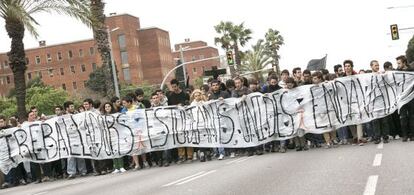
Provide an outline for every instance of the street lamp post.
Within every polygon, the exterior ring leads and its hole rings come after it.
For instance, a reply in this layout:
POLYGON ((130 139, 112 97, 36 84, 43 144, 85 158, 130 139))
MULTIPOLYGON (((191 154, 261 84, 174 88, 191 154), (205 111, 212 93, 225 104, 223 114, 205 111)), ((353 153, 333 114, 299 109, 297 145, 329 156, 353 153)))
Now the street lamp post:
POLYGON ((110 33, 115 31, 119 29, 119 27, 113 28, 115 29, 110 30, 109 27, 107 29, 109 45, 110 49, 111 67, 112 71, 113 81, 115 89, 115 95, 118 97, 120 97, 120 94, 119 89, 117 76, 116 71, 114 60, 113 53, 113 51, 111 37, 110 33))
POLYGON ((183 52, 185 49, 189 48, 188 46, 184 48, 183 49, 182 45, 180 45, 180 58, 181 62, 183 65, 184 82, 184 85, 188 84, 187 83, 187 78, 186 71, 185 60, 183 52))
POLYGON ((214 56, 216 57, 205 58, 200 60, 192 61, 180 64, 181 65, 176 66, 172 69, 165 75, 161 84, 160 88, 163 89, 163 88, 165 84, 166 80, 171 73, 177 69, 188 64, 200 62, 214 59, 218 59, 222 57, 223 56, 214 56))

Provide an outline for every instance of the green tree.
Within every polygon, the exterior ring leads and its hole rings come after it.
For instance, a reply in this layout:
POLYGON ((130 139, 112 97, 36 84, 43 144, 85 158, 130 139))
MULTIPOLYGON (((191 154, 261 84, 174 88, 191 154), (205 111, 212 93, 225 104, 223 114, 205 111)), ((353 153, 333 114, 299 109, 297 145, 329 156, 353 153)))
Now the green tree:
POLYGON ((68 99, 68 95, 67 92, 61 89, 53 89, 55 88, 48 86, 42 87, 34 86, 36 87, 32 87, 27 90, 27 105, 28 107, 35 106, 39 109, 39 113, 42 113, 46 115, 50 115, 54 114, 54 107, 58 105, 63 105, 64 102, 68 99))
POLYGON ((39 24, 34 18, 35 14, 46 12, 55 12, 59 14, 64 14, 78 19, 85 23, 89 23, 86 12, 87 12, 86 2, 77 0, 0 0, 0 18, 4 19, 5 23, 5 28, 9 37, 11 40, 11 50, 7 53, 9 60, 9 65, 13 72, 14 82, 16 93, 18 115, 21 120, 25 119, 26 107, 25 109, 26 95, 25 75, 26 67, 26 59, 23 41, 25 30, 28 30, 30 34, 37 38, 38 34, 35 27, 39 24))
POLYGON ((408 46, 406 52, 406 56, 409 64, 410 63, 414 61, 414 35, 410 40, 408 44, 408 46))
POLYGON ((102 64, 102 72, 105 78, 104 82, 100 84, 105 86, 106 90, 104 96, 111 98, 111 97, 115 96, 115 91, 112 73, 111 60, 111 51, 109 43, 109 36, 107 31, 107 27, 105 24, 105 16, 104 11, 105 3, 101 0, 91 0, 90 5, 90 11, 91 15, 90 19, 94 37, 97 47, 99 53, 100 53, 102 64))
POLYGON ((128 93, 135 93, 135 91, 138 87, 139 88, 143 89, 144 93, 144 97, 145 99, 149 99, 151 98, 151 94, 155 91, 155 87, 154 86, 149 84, 145 82, 141 84, 137 86, 138 85, 126 84, 122 84, 121 86, 120 93, 121 97, 125 97, 128 93))
POLYGON ((89 74, 89 78, 86 84, 86 87, 97 93, 101 94, 102 96, 106 96, 108 93, 108 87, 103 83, 105 83, 107 79, 105 75, 105 72, 104 67, 98 67, 97 69, 89 74))
POLYGON ((249 72, 255 72, 255 73, 252 74, 255 79, 259 81, 263 81, 263 72, 257 72, 254 71, 258 71, 263 69, 270 64, 271 64, 271 59, 267 54, 266 56, 266 51, 264 43, 264 40, 260 39, 259 39, 255 45, 252 45, 252 50, 247 51, 242 63, 242 71, 249 72))
POLYGON ((279 61, 280 57, 279 52, 280 47, 284 44, 284 40, 282 36, 281 37, 280 32, 274 29, 269 29, 267 33, 265 35, 265 47, 266 53, 271 59, 271 63, 273 67, 276 67, 276 71, 277 75, 280 75, 280 70, 279 61))
POLYGON ((194 81, 194 88, 197 89, 198 89, 204 84, 203 77, 197 77, 194 81))
MULTIPOLYGON (((27 89, 31 88, 32 87, 38 86, 39 87, 44 87, 46 86, 43 82, 40 77, 36 77, 32 79, 27 82, 26 87, 26 91, 27 93, 27 89)), ((15 98, 16 96, 16 92, 15 88, 11 88, 9 91, 8 98, 15 98)))
POLYGON ((9 117, 15 115, 17 111, 17 107, 15 98, 0 98, 0 115, 5 115, 3 116, 9 117))
MULTIPOLYGON (((226 22, 221 21, 218 25, 214 26, 215 30, 219 35, 220 33, 220 37, 215 37, 215 45, 220 44, 223 49, 227 51, 233 51, 235 58, 236 66, 238 70, 240 69, 242 54, 240 47, 244 47, 251 38, 252 31, 249 29, 244 27, 244 23, 242 23, 238 25, 233 24, 233 23, 228 21, 226 22)), ((232 75, 232 78, 235 74, 235 68, 232 66, 230 66, 230 70, 232 75)))
MULTIPOLYGON (((68 96, 67 92, 61 89, 55 89, 49 86, 45 86, 38 82, 34 82, 32 85, 28 85, 26 98, 26 107, 36 106, 38 108, 39 112, 48 115, 52 115, 54 106, 59 105, 63 105, 64 101, 68 100, 68 96)), ((16 114, 17 110, 16 101, 14 97, 9 98, 0 98, 0 114, 5 115, 9 117, 16 114)))

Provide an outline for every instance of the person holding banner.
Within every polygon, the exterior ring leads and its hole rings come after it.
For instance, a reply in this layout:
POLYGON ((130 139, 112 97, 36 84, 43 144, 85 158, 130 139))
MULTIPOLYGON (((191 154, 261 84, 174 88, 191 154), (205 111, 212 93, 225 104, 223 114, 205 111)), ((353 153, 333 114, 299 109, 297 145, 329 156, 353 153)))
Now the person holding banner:
MULTIPOLYGON (((230 94, 226 91, 221 91, 220 88, 220 82, 217 80, 212 80, 211 83, 211 87, 209 92, 207 96, 208 96, 208 100, 215 100, 219 99, 222 100, 230 97, 230 94)), ((220 160, 224 159, 225 154, 225 150, 224 147, 219 147, 217 149, 219 157, 217 158, 220 160)))
MULTIPOLYGON (((251 93, 252 93, 250 89, 244 85, 244 81, 243 77, 235 77, 237 78, 233 79, 235 84, 235 88, 232 92, 232 95, 230 96, 237 98, 241 98, 241 101, 244 101, 247 95, 251 93)), ((248 155, 251 156, 254 151, 255 147, 250 147, 246 149, 248 150, 248 155)), ((234 151, 232 152, 230 157, 233 158, 234 158, 236 154, 234 151)))
MULTIPOLYGON (((356 125, 352 125, 348 126, 348 127, 351 132, 353 140, 352 144, 355 145, 363 146, 366 141, 363 138, 362 125, 360 124, 356 125)), ((358 74, 353 70, 354 65, 352 60, 345 60, 343 63, 344 68, 345 76, 350 76, 358 74)))
MULTIPOLYGON (((25 179, 24 178, 25 174, 26 176, 26 171, 24 170, 23 163, 19 163, 19 164, 16 168, 12 168, 6 176, 5 174, 5 181, 1 186, 2 189, 6 188, 21 184, 21 185, 25 185, 27 184, 25 179)), ((0 115, 0 131, 2 131, 6 129, 11 128, 11 126, 7 124, 6 116, 0 115)))
MULTIPOLYGON (((179 86, 179 84, 178 80, 174 79, 173 78, 170 82, 171 89, 172 89, 167 95, 168 101, 168 105, 171 105, 184 106, 189 104, 190 97, 189 99, 189 94, 185 93, 179 86)), ((188 159, 186 159, 186 153, 190 153, 194 150, 187 147, 179 147, 177 149, 179 161, 180 163, 185 161, 188 160, 192 160, 192 157, 188 159)), ((171 149, 172 152, 175 149, 171 149)))
MULTIPOLYGON (((145 109, 144 105, 138 102, 135 102, 136 96, 135 98, 135 94, 131 93, 129 94, 128 94, 123 98, 122 99, 122 104, 123 106, 122 113, 133 112, 138 109, 145 109)), ((143 163, 143 164, 141 168, 142 169, 146 167, 149 167, 149 165, 147 161, 145 153, 141 155, 134 155, 132 156, 134 168, 134 170, 138 170, 140 167, 139 163, 139 159, 141 156, 143 163)))
MULTIPOLYGON (((193 91, 190 97, 191 104, 189 105, 197 107, 196 109, 192 109, 193 115, 196 116, 197 120, 199 118, 200 112, 203 112, 202 108, 198 109, 199 107, 203 105, 204 102, 206 102, 207 98, 203 93, 201 90, 197 89, 193 91)), ((201 162, 205 162, 207 158, 207 160, 211 160, 211 152, 209 148, 199 148, 199 157, 201 162)), ((199 127, 204 127, 204 121, 199 121, 199 122, 195 124, 199 127)), ((190 154, 187 154, 188 158, 190 154)), ((220 159, 221 160, 223 157, 220 159)))
MULTIPOLYGON (((409 137, 410 141, 414 141, 414 100, 411 100, 410 102, 402 106, 400 110, 400 119, 402 135, 402 140, 403 142, 407 142, 409 137)), ((397 70, 402 71, 414 71, 413 67, 409 67, 407 63, 407 58, 403 55, 396 57, 397 63, 398 65, 397 70)))
MULTIPOLYGON (((78 169, 79 173, 80 171, 81 176, 86 176, 87 172, 85 161, 85 159, 81 158, 79 158, 71 157, 67 159, 67 167, 68 179, 74 179, 78 169)), ((69 115, 75 114, 75 108, 74 103, 70 101, 66 101, 63 105, 64 109, 66 110, 66 114, 69 115)))
MULTIPOLYGON (((296 151, 308 150, 308 148, 306 144, 306 141, 304 136, 297 136, 291 139, 295 145, 296 149, 296 151)), ((297 81, 292 77, 288 77, 286 80, 286 87, 283 89, 287 90, 290 90, 298 86, 297 81)), ((289 104, 292 105, 288 107, 293 108, 293 112, 299 112, 302 110, 296 110, 299 108, 293 105, 297 105, 300 106, 298 104, 289 104)), ((286 152, 286 148, 282 148, 282 147, 279 149, 282 153, 286 152)), ((293 101, 296 103, 297 103, 296 100, 293 101)), ((282 144, 280 145, 282 146, 282 144)))
MULTIPOLYGON (((263 88, 263 93, 271 93, 278 90, 282 88, 283 87, 280 87, 278 83, 278 79, 276 75, 271 73, 268 79, 268 83, 267 87, 263 88)), ((278 145, 278 141, 272 141, 266 144, 265 143, 265 148, 269 148, 267 150, 270 152, 277 152, 275 151, 280 149, 276 149, 276 147, 278 145)))
MULTIPOLYGON (((110 115, 115 113, 116 111, 114 107, 111 102, 106 102, 100 106, 100 112, 103 116, 104 115, 110 116, 110 115)), ((123 163, 124 165, 123 158, 121 157, 117 158, 114 158, 113 161, 113 165, 114 171, 111 173, 122 173, 126 171, 124 168, 123 163)))
MULTIPOLYGON (((337 145, 336 141, 337 137, 336 135, 336 131, 334 128, 333 130, 329 132, 323 133, 323 135, 325 142, 325 147, 326 149, 331 148, 335 145, 335 146, 337 145)), ((312 74, 312 80, 315 85, 318 85, 324 81, 323 76, 323 75, 321 72, 317 71, 312 74)))
MULTIPOLYGON (((388 143, 389 141, 388 142, 389 136, 388 138, 389 132, 389 126, 390 122, 389 119, 391 115, 385 117, 376 119, 372 121, 374 133, 374 142, 375 144, 379 144, 381 142, 381 138, 383 139, 383 143, 388 143)), ((377 60, 373 60, 370 62, 370 66, 373 74, 380 74, 379 69, 379 64, 377 60)))

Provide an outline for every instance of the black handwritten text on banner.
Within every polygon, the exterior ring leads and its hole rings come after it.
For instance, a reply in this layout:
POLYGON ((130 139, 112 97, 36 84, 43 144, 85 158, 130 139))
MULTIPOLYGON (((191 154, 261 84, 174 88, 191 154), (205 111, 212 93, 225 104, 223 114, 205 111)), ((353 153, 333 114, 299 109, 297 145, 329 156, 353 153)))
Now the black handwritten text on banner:
POLYGON ((252 93, 242 100, 234 98, 207 102, 201 106, 177 107, 173 106, 131 111, 123 114, 101 115, 91 112, 56 117, 42 122, 24 123, 21 127, 3 130, 0 135, 0 169, 5 173, 23 161, 46 162, 69 157, 76 157, 98 159, 105 159, 128 155, 135 155, 160 150, 184 146, 195 147, 247 147, 256 146, 274 140, 288 139, 297 135, 298 129, 302 129, 306 132, 319 133, 326 132, 338 127, 362 123, 391 114, 399 108, 413 99, 414 73, 408 72, 389 72, 385 74, 365 74, 341 78, 318 85, 308 85, 289 90, 280 90, 270 94, 252 93))

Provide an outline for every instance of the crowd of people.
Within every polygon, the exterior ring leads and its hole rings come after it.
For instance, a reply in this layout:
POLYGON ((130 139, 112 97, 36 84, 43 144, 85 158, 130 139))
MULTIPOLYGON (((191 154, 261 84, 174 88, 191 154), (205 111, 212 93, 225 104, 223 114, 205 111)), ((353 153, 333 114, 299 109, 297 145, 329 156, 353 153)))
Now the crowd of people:
MULTIPOLYGON (((31 183, 41 183, 63 178, 72 179, 78 176, 95 175, 123 173, 128 170, 138 170, 157 166, 166 167, 173 163, 179 164, 184 162, 197 161, 205 162, 214 159, 234 158, 239 155, 260 155, 275 152, 284 153, 289 150, 304 151, 314 148, 319 148, 323 147, 327 149, 341 145, 349 144, 362 146, 368 142, 381 143, 388 143, 390 139, 402 139, 403 143, 409 140, 414 142, 414 100, 402 107, 399 113, 395 112, 394 114, 362 124, 346 126, 322 134, 307 134, 302 137, 296 137, 289 140, 275 141, 254 147, 233 149, 227 148, 201 148, 183 147, 132 156, 126 156, 109 160, 93 160, 73 157, 45 163, 23 162, 9 172, 5 177, 5 183, 1 186, 4 188, 31 183)), ((299 67, 293 68, 292 73, 284 69, 279 76, 273 71, 269 72, 266 82, 260 84, 257 80, 238 77, 224 82, 214 79, 209 79, 208 83, 198 89, 188 88, 184 90, 180 88, 178 80, 174 79, 170 81, 170 89, 167 93, 159 89, 154 91, 148 100, 144 98, 144 91, 138 87, 134 93, 130 93, 120 99, 116 97, 107 102, 102 103, 91 99, 85 99, 82 105, 76 108, 74 103, 70 101, 64 102, 62 106, 54 106, 55 116, 90 111, 98 112, 103 115, 107 115, 119 112, 123 113, 130 112, 140 108, 151 108, 170 105, 199 105, 209 100, 222 99, 233 97, 239 98, 254 92, 270 93, 283 88, 288 90, 303 85, 317 85, 325 81, 334 80, 335 78, 370 72, 376 74, 381 74, 379 62, 375 60, 370 61, 370 70, 362 70, 357 73, 351 60, 345 60, 342 65, 334 65, 334 74, 326 70, 315 71, 303 70, 299 67)), ((4 129, 19 126, 18 120, 14 117, 8 119, 0 115, 0 129, 4 129)), ((405 56, 398 56, 396 60, 398 65, 396 71, 413 71, 412 67, 408 64, 405 56)), ((31 107, 27 114, 27 122, 47 119, 43 116, 39 117, 37 107, 31 107)), ((383 65, 384 71, 394 70, 392 63, 386 61, 383 65)))

